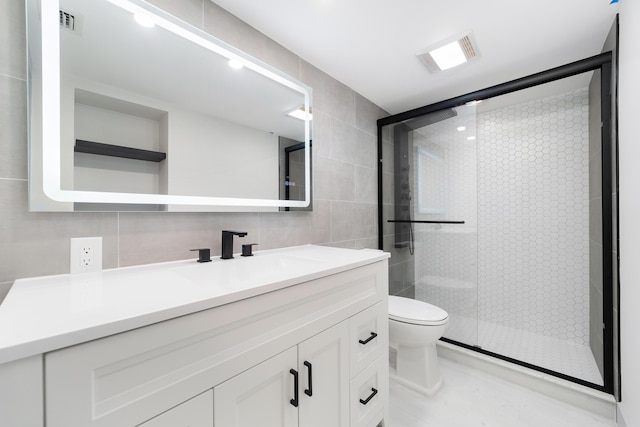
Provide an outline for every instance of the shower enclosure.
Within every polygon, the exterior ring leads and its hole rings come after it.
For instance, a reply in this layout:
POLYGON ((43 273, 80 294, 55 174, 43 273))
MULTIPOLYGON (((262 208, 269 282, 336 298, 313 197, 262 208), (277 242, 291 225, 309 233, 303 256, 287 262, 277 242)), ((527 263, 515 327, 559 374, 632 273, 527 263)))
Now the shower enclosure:
POLYGON ((536 75, 379 120, 379 247, 392 253, 390 268, 390 293, 429 302, 446 310, 451 318, 443 340, 609 392, 613 390, 613 304, 612 286, 614 269, 613 224, 615 153, 611 130, 611 56, 610 52, 536 75))

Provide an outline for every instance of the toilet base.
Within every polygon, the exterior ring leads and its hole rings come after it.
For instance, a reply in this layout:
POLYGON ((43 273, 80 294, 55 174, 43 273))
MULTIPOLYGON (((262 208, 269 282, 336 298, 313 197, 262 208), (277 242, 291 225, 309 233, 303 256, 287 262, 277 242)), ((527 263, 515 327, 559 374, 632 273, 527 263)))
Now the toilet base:
POLYGON ((430 343, 424 346, 405 346, 392 344, 392 347, 395 352, 395 369, 390 369, 390 378, 407 387, 422 394, 429 396, 433 395, 439 391, 443 384, 443 380, 439 367, 435 343, 430 343))

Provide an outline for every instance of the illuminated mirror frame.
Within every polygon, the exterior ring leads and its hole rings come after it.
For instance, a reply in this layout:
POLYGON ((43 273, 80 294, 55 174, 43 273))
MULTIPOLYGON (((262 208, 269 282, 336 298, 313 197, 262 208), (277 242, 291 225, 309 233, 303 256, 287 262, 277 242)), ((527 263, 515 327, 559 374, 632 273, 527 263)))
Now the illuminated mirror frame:
MULTIPOLYGON (((61 183, 60 67, 59 0, 35 0, 41 12, 40 20, 41 24, 40 33, 42 72, 41 92, 42 98, 41 120, 42 144, 42 189, 46 196, 57 202, 71 202, 117 204, 139 204, 217 206, 266 207, 291 207, 302 208, 310 206, 311 196, 311 185, 306 185, 304 201, 170 195, 63 190, 61 183)), ((305 125, 305 182, 311 183, 310 158, 311 88, 270 66, 194 27, 187 28, 185 23, 155 7, 139 0, 105 0, 133 14, 142 13, 153 16, 155 24, 171 32, 230 60, 240 61, 245 67, 304 95, 305 125)))

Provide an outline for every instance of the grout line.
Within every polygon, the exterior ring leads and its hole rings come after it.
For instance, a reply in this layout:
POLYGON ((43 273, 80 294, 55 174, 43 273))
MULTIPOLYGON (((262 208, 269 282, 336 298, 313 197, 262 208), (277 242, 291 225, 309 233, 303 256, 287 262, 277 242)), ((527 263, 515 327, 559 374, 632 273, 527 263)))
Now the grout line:
POLYGON ((0 180, 13 181, 15 181, 28 182, 28 178, 16 178, 0 177, 0 180))
POLYGON ((0 77, 4 77, 21 81, 26 82, 27 82, 27 78, 26 77, 22 78, 23 77, 17 77, 17 76, 4 73, 0 73, 0 77))
POLYGON ((262 241, 261 237, 262 233, 262 228, 263 214, 262 212, 258 212, 258 236, 257 243, 260 245, 262 245, 262 241))
POLYGON ((117 262, 116 264, 117 268, 120 268, 120 213, 118 210, 117 214, 116 229, 116 258, 117 262))

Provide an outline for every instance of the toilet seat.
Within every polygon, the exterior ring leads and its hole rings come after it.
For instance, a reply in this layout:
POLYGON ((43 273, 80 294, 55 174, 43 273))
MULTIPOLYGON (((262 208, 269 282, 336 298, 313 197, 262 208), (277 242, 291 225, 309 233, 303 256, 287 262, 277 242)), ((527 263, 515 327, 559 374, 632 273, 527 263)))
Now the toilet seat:
POLYGON ((444 310, 438 307, 425 302, 403 297, 389 296, 389 319, 392 320, 415 325, 441 325, 448 322, 448 313, 444 310))

